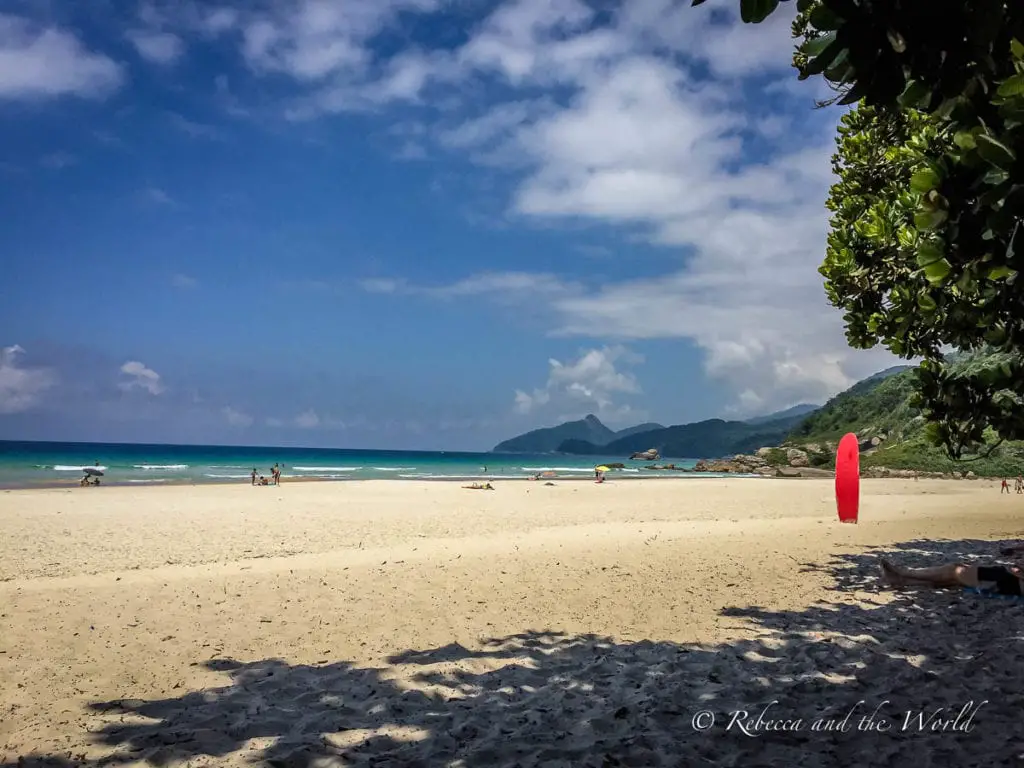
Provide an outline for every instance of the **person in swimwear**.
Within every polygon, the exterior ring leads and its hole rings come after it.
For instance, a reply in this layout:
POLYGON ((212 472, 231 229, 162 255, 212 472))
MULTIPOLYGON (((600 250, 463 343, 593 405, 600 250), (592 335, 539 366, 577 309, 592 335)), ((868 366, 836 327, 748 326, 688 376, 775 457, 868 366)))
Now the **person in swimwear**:
POLYGON ((897 566, 882 558, 880 565, 883 581, 894 587, 923 587, 946 588, 968 587, 1004 595, 1023 596, 1022 583, 1024 572, 1019 566, 980 566, 963 563, 951 563, 925 568, 906 568, 897 566))

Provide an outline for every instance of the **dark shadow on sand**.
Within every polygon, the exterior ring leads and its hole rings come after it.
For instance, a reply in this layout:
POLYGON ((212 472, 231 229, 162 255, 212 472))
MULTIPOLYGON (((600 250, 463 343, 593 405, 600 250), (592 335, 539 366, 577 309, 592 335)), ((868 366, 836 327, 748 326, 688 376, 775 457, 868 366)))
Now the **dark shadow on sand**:
POLYGON ((225 685, 163 700, 95 702, 92 713, 103 722, 97 732, 80 735, 80 745, 105 748, 108 758, 76 762, 72 745, 68 756, 29 756, 0 766, 100 766, 138 762, 150 765, 214 765, 228 761, 295 768, 360 765, 397 767, 458 765, 467 768, 492 768, 505 765, 561 767, 660 766, 986 766, 1024 765, 1016 756, 1024 751, 1024 603, 942 591, 881 592, 875 576, 879 554, 914 565, 955 558, 998 560, 999 542, 919 540, 802 567, 829 574, 832 584, 823 601, 800 611, 773 611, 750 605, 722 608, 722 615, 749 621, 751 638, 713 646, 655 642, 620 643, 590 635, 530 632, 492 640, 473 650, 457 644, 396 654, 385 669, 358 668, 345 661, 315 665, 291 665, 277 658, 248 663, 223 658, 204 663, 225 676, 225 685), (790 721, 786 730, 727 727, 736 710, 747 710, 750 722, 767 706, 766 719, 790 721), (941 719, 953 717, 971 703, 957 730, 933 731, 924 723, 937 708, 941 719), (694 730, 694 717, 703 710, 713 713, 716 724, 705 732, 694 730), (396 672, 424 688, 410 691, 388 678, 396 672), (839 727, 849 712, 845 730, 811 730, 816 722, 839 727), (871 729, 862 721, 878 708, 871 729))

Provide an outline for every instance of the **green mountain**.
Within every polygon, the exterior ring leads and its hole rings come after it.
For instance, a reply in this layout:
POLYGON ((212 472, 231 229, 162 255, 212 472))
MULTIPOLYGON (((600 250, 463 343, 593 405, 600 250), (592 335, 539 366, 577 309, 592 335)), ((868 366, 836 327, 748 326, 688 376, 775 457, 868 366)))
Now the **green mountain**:
POLYGON ((607 427, 594 415, 589 415, 583 419, 564 423, 553 427, 537 429, 502 442, 493 448, 494 453, 546 453, 555 451, 562 442, 571 439, 585 440, 601 444, 614 439, 615 433, 607 427))
POLYGON ((618 440, 635 434, 657 430, 664 429, 664 426, 660 424, 652 422, 648 422, 620 430, 615 433, 614 439, 618 440))
POLYGON ((803 403, 766 415, 747 419, 745 423, 752 424, 762 424, 787 418, 804 416, 818 410, 823 406, 812 404, 803 403))
POLYGON ((909 366, 896 366, 870 376, 835 396, 817 411, 805 417, 793 431, 790 437, 791 441, 836 441, 849 432, 867 432, 892 434, 899 439, 923 428, 923 422, 917 418, 921 413, 908 404, 914 388, 913 368, 909 366))
MULTIPOLYGON (((942 450, 926 442, 923 415, 910 401, 915 390, 914 368, 905 364, 883 370, 857 383, 820 407, 802 405, 746 421, 711 420, 668 427, 644 424, 614 433, 595 417, 535 431, 500 444, 495 451, 538 452, 557 452, 581 455, 623 456, 653 448, 667 458, 712 458, 751 453, 762 447, 781 446, 766 453, 770 464, 789 464, 785 448, 798 448, 807 452, 809 466, 827 468, 834 466, 835 446, 845 433, 855 433, 861 442, 861 466, 949 473, 970 471, 979 476, 1006 477, 1024 473, 1024 442, 1007 442, 958 462, 948 458, 942 450)), ((982 351, 949 356, 950 365, 974 371, 1002 363, 1005 356, 982 351)))
POLYGON ((581 455, 621 455, 626 456, 655 447, 664 458, 689 458, 716 457, 749 452, 763 446, 778 444, 804 416, 797 415, 762 423, 753 424, 749 422, 716 419, 635 433, 600 445, 586 440, 572 439, 564 441, 558 448, 558 452, 581 455))
MULTIPOLYGON (((976 454, 958 462, 951 459, 939 448, 928 443, 925 438, 925 422, 920 410, 910 402, 915 389, 914 369, 910 366, 897 366, 871 376, 832 398, 820 409, 802 420, 780 445, 784 446, 807 449, 812 466, 833 467, 835 444, 847 433, 856 433, 861 442, 861 466, 949 473, 970 471, 979 476, 1014 476, 1024 471, 1024 443, 1005 442, 986 456, 976 454)), ((951 356, 951 366, 975 369, 1000 363, 1001 356, 983 352, 951 356)), ((777 458, 781 461, 784 452, 780 451, 777 458)))
POLYGON ((646 423, 627 428, 617 432, 608 428, 595 416, 591 414, 580 420, 567 422, 553 427, 538 429, 499 443, 492 451, 498 453, 549 453, 558 451, 561 444, 568 440, 576 440, 600 446, 620 438, 626 437, 635 433, 663 429, 661 425, 654 423, 646 423))

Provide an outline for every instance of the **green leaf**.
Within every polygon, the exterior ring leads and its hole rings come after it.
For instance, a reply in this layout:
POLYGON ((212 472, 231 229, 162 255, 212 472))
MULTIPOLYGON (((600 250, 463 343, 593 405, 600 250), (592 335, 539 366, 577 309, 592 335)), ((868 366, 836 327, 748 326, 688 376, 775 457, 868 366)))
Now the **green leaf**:
POLYGON ((1024 96, 1024 73, 1019 73, 1005 80, 999 87, 997 91, 998 96, 1005 98, 1024 96))
POLYGON ((960 101, 959 97, 950 97, 941 102, 938 107, 934 110, 933 115, 939 119, 943 119, 948 117, 958 105, 960 101))
POLYGON ((938 244, 933 241, 927 241, 919 244, 916 256, 916 263, 921 268, 925 268, 931 264, 943 259, 944 254, 938 244))
POLYGON ((901 247, 906 248, 912 248, 916 242, 917 236, 916 231, 907 226, 902 226, 897 233, 897 239, 901 247))
POLYGON ((887 38, 893 50, 897 53, 903 54, 906 49, 906 39, 897 31, 890 28, 887 32, 887 38))
POLYGON ((912 190, 919 194, 924 194, 938 187, 941 183, 941 179, 938 173, 932 169, 927 167, 919 170, 912 175, 910 185, 912 190))
POLYGON ((949 275, 952 269, 952 265, 944 258, 930 264, 924 268, 924 273, 929 282, 933 284, 937 284, 943 282, 949 275))
POLYGON ((970 151, 976 148, 976 144, 975 135, 970 131, 958 131, 954 136, 954 142, 959 148, 970 151))
POLYGON ((987 276, 989 280, 993 281, 1004 280, 1014 274, 1014 270, 1005 265, 1001 266, 995 267, 989 271, 987 276))
POLYGON ((988 163, 1007 170, 1011 169, 1016 159, 1014 152, 1008 147, 987 133, 979 133, 976 138, 978 152, 988 163))
POLYGON ((1006 341, 1007 335, 1005 329, 994 327, 985 332, 984 337, 988 343, 997 346, 1002 344, 1006 341))
POLYGON ((944 210, 939 209, 931 211, 921 211, 915 214, 914 219, 915 226, 920 230, 925 231, 931 231, 936 229, 942 225, 948 217, 948 212, 944 210))
POLYGON ((741 0, 741 18, 744 23, 760 23, 772 13, 778 6, 780 0, 741 0))
POLYGON ((845 44, 839 40, 835 40, 819 55, 807 62, 803 68, 803 74, 807 76, 820 74, 826 70, 838 57, 845 49, 845 44))
POLYGON ((1009 179, 1009 175, 1006 171, 999 169, 994 169, 989 171, 982 177, 982 181, 987 185, 992 186, 997 186, 1004 183, 1009 179))
POLYGON ((810 58, 818 56, 836 40, 836 35, 833 31, 821 36, 810 39, 799 47, 799 51, 810 58))
POLYGON ((809 18, 810 24, 815 28, 822 31, 836 30, 845 23, 845 20, 831 9, 824 5, 819 5, 810 13, 809 18))
POLYGON ((1014 57, 1019 60, 1024 60, 1024 43, 1015 38, 1011 42, 1011 51, 1014 57))
POLYGON ((924 312, 934 312, 937 308, 937 304, 933 298, 927 293, 922 293, 918 295, 917 304, 924 312))
POLYGON ((909 81, 903 93, 898 98, 899 105, 905 108, 920 107, 928 99, 929 101, 932 91, 927 85, 920 81, 909 81))

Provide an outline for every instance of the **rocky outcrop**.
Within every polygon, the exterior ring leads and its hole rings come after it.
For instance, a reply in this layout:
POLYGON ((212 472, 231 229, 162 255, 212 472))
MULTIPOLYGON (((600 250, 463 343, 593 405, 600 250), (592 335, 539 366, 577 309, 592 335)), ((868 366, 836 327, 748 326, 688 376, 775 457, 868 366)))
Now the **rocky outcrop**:
POLYGON ((731 473, 748 474, 766 474, 773 470, 763 456, 755 455, 737 455, 727 459, 707 460, 698 460, 692 471, 699 472, 731 473))
POLYGON ((661 458, 658 449, 652 448, 645 451, 634 453, 630 456, 630 460, 656 461, 661 458))
POLYGON ((935 471, 921 471, 909 469, 892 469, 882 466, 862 467, 861 472, 862 477, 871 478, 944 479, 961 479, 974 480, 979 478, 973 471, 944 473, 935 471))
POLYGON ((811 465, 806 451, 795 448, 790 448, 786 450, 786 454, 788 462, 791 467, 807 467, 811 465))
MULTIPOLYGON (((767 458, 772 452, 781 449, 763 448, 758 451, 756 455, 739 455, 722 459, 703 459, 698 461, 692 471, 731 474, 752 474, 764 477, 789 478, 827 478, 835 476, 833 470, 813 467, 799 463, 791 463, 806 461, 807 452, 791 449, 785 452, 791 464, 787 466, 771 466, 767 458)), ((973 471, 948 473, 919 471, 907 469, 892 469, 880 466, 861 467, 861 477, 866 478, 946 479, 962 479, 973 480, 978 478, 973 471)), ((651 469, 675 469, 674 465, 660 466, 647 467, 651 469)))

